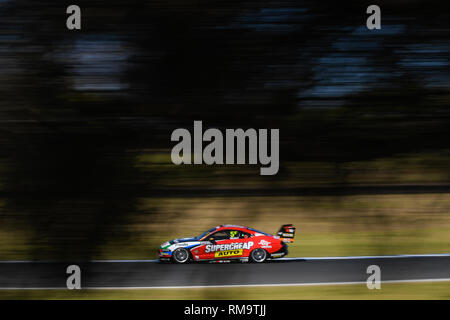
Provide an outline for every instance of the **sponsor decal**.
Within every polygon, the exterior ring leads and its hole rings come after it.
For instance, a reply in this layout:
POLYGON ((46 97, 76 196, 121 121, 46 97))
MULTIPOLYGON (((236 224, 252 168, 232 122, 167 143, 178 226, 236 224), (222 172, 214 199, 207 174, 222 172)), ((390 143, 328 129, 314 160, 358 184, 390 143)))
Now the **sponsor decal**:
POLYGON ((201 244, 198 242, 183 242, 181 243, 177 243, 172 245, 172 250, 174 250, 176 248, 185 247, 189 247, 201 244))
POLYGON ((261 245, 262 248, 272 248, 271 243, 271 242, 266 241, 263 239, 257 244, 261 245))
POLYGON ((167 248, 171 245, 170 242, 166 242, 160 245, 162 246, 159 246, 163 249, 166 249, 167 248))
POLYGON ((292 234, 288 233, 283 233, 282 236, 288 238, 293 238, 294 236, 292 234))
POLYGON ((243 242, 237 243, 224 244, 214 245, 206 245, 205 249, 205 253, 220 251, 236 250, 241 249, 250 249, 254 244, 254 242, 250 241, 249 242, 241 243, 243 242))
POLYGON ((243 254, 243 249, 239 249, 235 250, 221 251, 215 252, 214 257, 219 258, 219 257, 223 257, 238 256, 243 254))

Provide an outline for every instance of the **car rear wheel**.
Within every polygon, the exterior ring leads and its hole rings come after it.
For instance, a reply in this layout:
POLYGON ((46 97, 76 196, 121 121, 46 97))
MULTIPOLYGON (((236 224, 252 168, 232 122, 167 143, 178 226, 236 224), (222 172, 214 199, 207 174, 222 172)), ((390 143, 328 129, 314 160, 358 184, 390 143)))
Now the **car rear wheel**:
POLYGON ((180 264, 185 263, 189 261, 190 255, 188 251, 184 248, 179 248, 175 250, 172 255, 172 259, 175 263, 179 263, 180 264))
POLYGON ((250 260, 251 262, 260 263, 264 262, 267 258, 267 251, 263 249, 259 248, 257 248, 250 253, 250 260))

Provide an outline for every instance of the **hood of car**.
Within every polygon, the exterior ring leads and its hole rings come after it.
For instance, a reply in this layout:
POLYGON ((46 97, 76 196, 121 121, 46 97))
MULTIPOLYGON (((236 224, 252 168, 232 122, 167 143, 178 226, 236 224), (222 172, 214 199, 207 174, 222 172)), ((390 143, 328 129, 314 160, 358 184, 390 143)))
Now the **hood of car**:
POLYGON ((184 238, 176 239, 169 241, 171 244, 180 243, 186 242, 199 241, 199 239, 195 237, 191 238, 184 238))
POLYGON ((165 249, 175 244, 190 242, 194 242, 199 241, 198 237, 195 237, 191 238, 186 238, 174 239, 164 243, 160 246, 161 249, 165 249))

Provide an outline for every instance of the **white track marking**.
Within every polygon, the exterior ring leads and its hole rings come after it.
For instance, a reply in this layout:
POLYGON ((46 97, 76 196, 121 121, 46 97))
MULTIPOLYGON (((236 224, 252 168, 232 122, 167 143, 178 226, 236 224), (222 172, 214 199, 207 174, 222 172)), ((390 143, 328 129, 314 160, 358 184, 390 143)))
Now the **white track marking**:
MULTIPOLYGON (((442 254, 416 254, 394 255, 370 256, 349 256, 327 257, 299 257, 283 258, 269 259, 272 261, 302 261, 307 260, 311 261, 318 260, 348 260, 371 259, 398 258, 410 258, 433 257, 450 257, 450 253, 444 253, 442 254)), ((80 263, 155 263, 160 261, 156 259, 151 260, 95 260, 78 262, 80 263)), ((70 263, 67 261, 59 261, 37 260, 9 260, 1 261, 0 259, 0 264, 12 264, 17 263, 15 264, 38 263, 70 263)))
POLYGON ((93 260, 89 262, 96 263, 142 263, 140 262, 147 263, 152 263, 159 262, 158 258, 153 260, 93 260))
MULTIPOLYGON (((305 283, 272 284, 256 284, 234 285, 216 285, 194 286, 160 286, 150 287, 152 286, 144 287, 85 287, 80 290, 138 290, 161 289, 194 289, 217 288, 229 288, 252 287, 283 287, 306 286, 319 286, 342 285, 352 285, 367 284, 367 281, 354 281, 352 282, 327 282, 305 283)), ((402 283, 416 283, 445 282, 449 282, 450 278, 438 278, 436 279, 419 279, 397 280, 389 280, 381 281, 381 284, 402 283)), ((68 290, 64 287, 35 287, 26 288, 12 287, 10 288, 0 288, 0 290, 68 290)))
POLYGON ((352 256, 330 257, 298 257, 286 258, 274 259, 272 260, 294 261, 299 260, 297 261, 306 260, 351 260, 368 259, 372 259, 395 258, 410 258, 433 257, 450 257, 450 253, 446 253, 444 254, 419 254, 397 255, 393 255, 371 256, 352 256))

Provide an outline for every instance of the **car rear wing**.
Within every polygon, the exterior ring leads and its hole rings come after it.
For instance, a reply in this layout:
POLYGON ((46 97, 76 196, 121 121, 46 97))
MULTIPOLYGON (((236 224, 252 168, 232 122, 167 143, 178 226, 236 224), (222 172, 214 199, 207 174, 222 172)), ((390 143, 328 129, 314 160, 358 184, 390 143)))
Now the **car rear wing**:
POLYGON ((284 224, 286 225, 282 225, 280 229, 277 233, 277 234, 283 242, 287 243, 291 243, 295 240, 294 239, 296 228, 291 224, 284 224))

